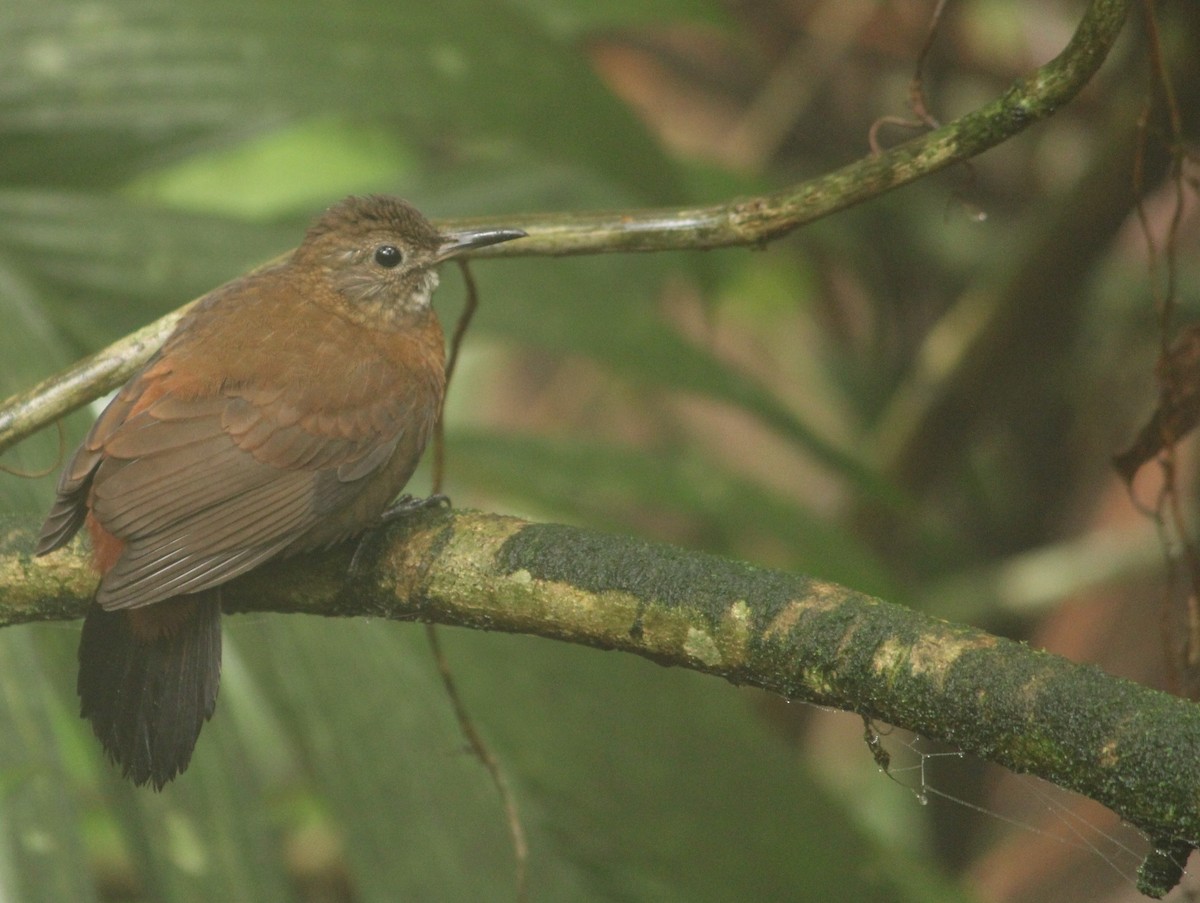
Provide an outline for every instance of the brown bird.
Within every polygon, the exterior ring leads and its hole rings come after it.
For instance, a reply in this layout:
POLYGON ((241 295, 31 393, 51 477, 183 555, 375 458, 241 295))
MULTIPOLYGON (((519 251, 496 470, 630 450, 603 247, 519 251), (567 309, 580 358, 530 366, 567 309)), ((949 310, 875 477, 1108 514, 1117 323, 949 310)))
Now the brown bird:
POLYGON ((101 580, 82 630, 78 684, 81 708, 110 757, 133 782, 161 787, 187 768, 202 725, 214 712, 221 665, 220 585, 267 560, 329 547, 372 526, 412 476, 440 413, 445 389, 443 332, 430 304, 439 263, 461 252, 521 237, 521 230, 500 229, 441 234, 407 202, 387 197, 349 198, 326 210, 288 260, 231 282, 207 295, 185 316, 163 346, 105 408, 59 479, 57 499, 40 533, 36 555, 63 547, 86 522, 101 580))

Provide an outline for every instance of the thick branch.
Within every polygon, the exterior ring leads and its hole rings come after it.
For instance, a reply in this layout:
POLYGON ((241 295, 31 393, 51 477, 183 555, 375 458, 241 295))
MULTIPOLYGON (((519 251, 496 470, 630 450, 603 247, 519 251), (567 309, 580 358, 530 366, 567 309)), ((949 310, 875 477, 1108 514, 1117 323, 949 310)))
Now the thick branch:
MULTIPOLYGON (((625 537, 472 512, 432 511, 372 534, 365 541, 353 579, 346 579, 352 546, 310 558, 276 563, 227 585, 224 604, 229 611, 273 611, 425 621, 530 634, 628 652, 777 692, 787 697, 867 714, 1099 800, 1182 859, 1200 834, 1200 709, 1194 704, 965 626, 952 625, 829 583, 625 537)), ((43 560, 10 553, 0 558, 0 624, 82 615, 96 584, 84 554, 77 546, 43 560)))
MULTIPOLYGON (((807 224, 982 153, 1045 118, 1074 97, 1093 76, 1120 34, 1131 0, 1092 0, 1069 44, 1059 56, 1013 84, 1000 98, 930 133, 876 156, 864 158, 833 172, 771 194, 709 206, 603 213, 560 213, 440 222, 446 230, 482 226, 523 227, 530 236, 519 242, 488 247, 478 256, 557 255, 758 246, 807 224)), ((0 451, 122 384, 166 338, 182 313, 180 309, 27 391, 0 403, 0 451)))

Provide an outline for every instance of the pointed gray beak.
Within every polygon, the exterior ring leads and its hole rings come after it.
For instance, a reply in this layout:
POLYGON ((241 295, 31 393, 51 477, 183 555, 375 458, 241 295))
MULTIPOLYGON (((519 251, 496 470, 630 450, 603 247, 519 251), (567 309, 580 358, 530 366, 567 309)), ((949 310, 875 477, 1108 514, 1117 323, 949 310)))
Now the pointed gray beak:
POLYGON ((447 234, 443 236, 443 242, 436 260, 441 261, 455 256, 464 252, 508 241, 527 236, 526 232, 519 229, 480 229, 447 234))

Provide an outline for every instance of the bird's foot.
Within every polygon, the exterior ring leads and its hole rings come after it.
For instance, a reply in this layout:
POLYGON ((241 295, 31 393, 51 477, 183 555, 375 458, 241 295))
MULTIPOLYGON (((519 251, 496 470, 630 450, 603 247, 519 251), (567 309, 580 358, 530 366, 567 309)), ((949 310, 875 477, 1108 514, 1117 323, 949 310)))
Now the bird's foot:
MULTIPOLYGON (((421 498, 406 494, 399 497, 380 515, 380 524, 383 525, 416 512, 433 507, 441 506, 450 507, 450 501, 447 495, 438 493, 425 498, 421 498)), ((370 531, 360 538, 352 558, 348 573, 349 578, 358 578, 365 546, 373 535, 370 531)))
POLYGON ((398 518, 427 508, 443 506, 449 508, 451 503, 449 497, 441 493, 437 493, 426 498, 421 498, 406 494, 401 496, 381 514, 381 519, 384 523, 388 523, 398 518))

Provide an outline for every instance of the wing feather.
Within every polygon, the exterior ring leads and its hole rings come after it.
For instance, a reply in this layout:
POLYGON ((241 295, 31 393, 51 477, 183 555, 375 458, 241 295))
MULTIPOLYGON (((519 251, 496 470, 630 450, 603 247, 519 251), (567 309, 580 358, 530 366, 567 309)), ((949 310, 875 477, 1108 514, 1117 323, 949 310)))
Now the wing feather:
MULTIPOLYGON (((357 513, 354 523, 337 524, 338 515, 349 512, 364 492, 389 475, 389 465, 405 433, 379 434, 373 424, 403 420, 399 414, 381 416, 372 411, 359 418, 293 418, 294 408, 283 395, 274 404, 254 405, 241 398, 224 397, 219 410, 210 397, 195 402, 196 417, 188 418, 189 401, 168 395, 134 415, 107 440, 91 481, 91 511, 101 526, 127 544, 115 565, 105 574, 97 599, 107 609, 138 607, 186 592, 197 592, 231 579, 286 549, 307 548, 304 537, 320 525, 322 539, 350 534, 367 525, 357 513), (357 431, 347 437, 348 423, 357 431), (312 432, 321 427, 334 434, 312 432)), ((396 484, 380 491, 389 497, 399 491, 409 472, 396 472, 396 484)), ((375 405, 409 407, 408 402, 380 399, 375 405)))
POLYGON ((191 593, 241 574, 289 544, 311 524, 310 503, 304 491, 313 475, 296 472, 289 479, 263 485, 256 491, 238 496, 233 502, 201 511, 167 528, 130 543, 116 565, 105 575, 98 601, 107 608, 137 607, 182 592, 180 586, 186 585, 191 593))

